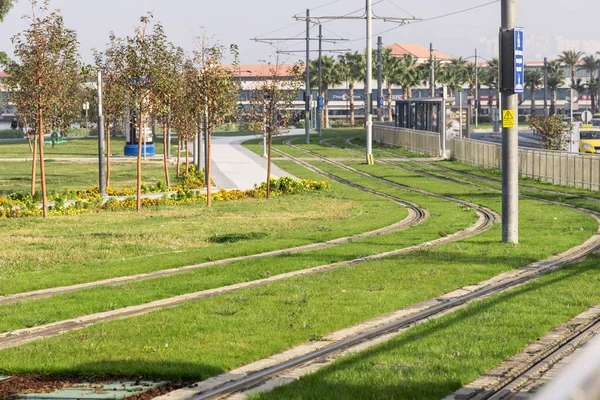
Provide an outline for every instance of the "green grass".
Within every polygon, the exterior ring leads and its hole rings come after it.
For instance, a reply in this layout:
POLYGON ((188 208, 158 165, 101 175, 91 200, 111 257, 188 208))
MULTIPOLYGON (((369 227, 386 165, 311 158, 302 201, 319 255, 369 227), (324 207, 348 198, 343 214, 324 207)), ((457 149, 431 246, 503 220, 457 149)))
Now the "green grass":
MULTIPOLYGON (((54 148, 50 145, 44 145, 44 154, 45 158, 97 158, 98 154, 98 138, 68 138, 66 143, 57 144, 54 148)), ((32 154, 31 150, 26 140, 4 140, 0 142, 0 158, 31 158, 32 154)), ((125 143, 125 138, 111 138, 111 154, 118 156, 123 156, 123 150, 125 143)), ((162 155, 163 149, 163 145, 162 138, 154 142, 157 155, 162 155)), ((172 147, 172 154, 176 155, 177 141, 175 140, 172 147)))
MULTIPOLYGON (((324 334, 365 320, 491 277, 501 272, 524 266, 536 260, 543 259, 581 243, 597 230, 597 223, 591 217, 567 208, 527 200, 521 202, 521 240, 518 246, 501 244, 501 228, 497 223, 493 229, 470 239, 410 254, 308 277, 298 278, 260 288, 244 290, 129 319, 104 323, 57 337, 0 352, 2 373, 38 373, 53 374, 143 376, 157 378, 203 379, 242 364, 277 353, 294 345, 318 338, 324 334)), ((500 197, 496 194, 451 183, 444 183, 382 166, 366 167, 391 179, 406 180, 412 185, 458 197, 468 197, 471 201, 488 204, 497 210, 500 206, 500 197)), ((402 190, 344 171, 337 170, 336 174, 387 191, 402 190)), ((318 163, 319 167, 335 172, 337 168, 318 163)))
POLYGON ((212 133, 213 138, 214 137, 229 137, 248 136, 256 136, 258 135, 254 132, 250 131, 216 131, 212 133))
MULTIPOLYGON (((408 230, 353 242, 321 250, 268 258, 260 260, 241 261, 222 266, 198 270, 175 276, 116 286, 98 288, 61 295, 48 299, 29 301, 14 305, 0 306, 0 332, 23 328, 87 314, 94 312, 99 312, 235 283, 259 279, 286 272, 327 264, 338 261, 355 259, 369 254, 385 252, 421 243, 447 235, 471 225, 477 220, 472 210, 441 200, 388 187, 384 189, 387 193, 419 202, 432 214, 428 220, 408 230)), ((354 189, 344 188, 348 193, 346 197, 372 203, 370 208, 375 208, 379 202, 371 194, 353 193, 354 189)), ((329 172, 338 173, 349 179, 356 178, 354 173, 345 174, 336 167, 329 167, 329 172)), ((403 210, 386 207, 384 211, 396 214, 398 219, 407 213, 403 210)), ((283 165, 293 171, 293 165, 284 163, 283 165)), ((360 184, 367 184, 369 180, 362 178, 360 184)), ((325 169, 329 166, 325 164, 319 166, 325 169)), ((377 217, 377 213, 369 213, 373 217, 377 217)))
MULTIPOLYGON (((48 193, 61 192, 65 189, 76 190, 84 190, 98 186, 98 163, 62 161, 45 162, 46 179, 48 193)), ((31 189, 31 162, 1 162, 0 167, 0 197, 13 193, 29 193, 31 189)), ((137 170, 135 160, 111 163, 111 181, 110 185, 112 189, 120 190, 126 188, 132 189, 136 188, 137 170)), ((154 185, 157 181, 165 182, 164 168, 162 161, 147 161, 142 163, 142 176, 143 182, 154 185)), ((169 173, 173 185, 176 177, 176 167, 170 166, 169 173)), ((40 191, 39 175, 39 162, 37 168, 37 190, 40 191)))
POLYGON ((272 392, 251 397, 255 399, 382 399, 440 399, 472 381, 483 373, 519 351, 554 327, 567 321, 600 301, 600 256, 592 256, 587 261, 566 267, 523 286, 478 302, 437 320, 428 322, 402 334, 386 343, 355 355, 344 357, 333 364, 290 385, 276 389, 272 392))
MULTIPOLYGON (((182 266, 235 256, 253 254, 347 236, 387 226, 404 218, 407 211, 393 202, 334 183, 332 192, 302 196, 288 196, 265 200, 256 200, 216 203, 210 210, 203 206, 179 206, 145 210, 141 215, 131 212, 120 212, 58 217, 42 221, 33 218, 0 220, 0 246, 3 250, 0 256, 0 295, 71 284, 182 266), (214 240, 232 235, 252 234, 250 240, 241 240, 233 245, 226 241, 214 240)), ((314 178, 319 177, 296 166, 290 170, 299 176, 314 178)))

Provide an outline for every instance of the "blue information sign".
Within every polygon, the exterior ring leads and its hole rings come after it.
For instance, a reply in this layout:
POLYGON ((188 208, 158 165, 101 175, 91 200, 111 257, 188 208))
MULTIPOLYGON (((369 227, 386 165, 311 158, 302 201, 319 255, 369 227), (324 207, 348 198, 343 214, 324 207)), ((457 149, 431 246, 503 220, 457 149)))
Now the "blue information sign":
POLYGON ((318 99, 318 110, 320 111, 324 109, 324 98, 323 96, 319 96, 318 99))
POLYGON ((514 31, 515 39, 514 37, 515 49, 515 76, 514 89, 515 93, 524 93, 524 73, 525 69, 524 60, 524 31, 522 27, 516 27, 514 31))
POLYGON ((384 98, 383 96, 379 96, 378 101, 378 108, 382 109, 383 107, 384 109, 384 98))

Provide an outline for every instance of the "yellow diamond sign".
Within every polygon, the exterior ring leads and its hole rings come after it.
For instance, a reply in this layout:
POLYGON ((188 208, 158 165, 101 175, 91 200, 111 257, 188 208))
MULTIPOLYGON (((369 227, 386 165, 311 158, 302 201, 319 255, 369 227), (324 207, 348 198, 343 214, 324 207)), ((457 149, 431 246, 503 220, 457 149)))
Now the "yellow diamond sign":
POLYGON ((515 111, 513 110, 503 110, 503 119, 502 117, 503 124, 503 128, 514 128, 515 126, 515 111))

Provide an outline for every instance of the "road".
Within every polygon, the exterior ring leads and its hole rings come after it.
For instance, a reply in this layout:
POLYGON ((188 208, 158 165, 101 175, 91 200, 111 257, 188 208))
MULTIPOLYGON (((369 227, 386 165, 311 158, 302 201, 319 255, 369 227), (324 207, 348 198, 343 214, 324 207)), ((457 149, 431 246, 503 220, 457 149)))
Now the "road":
MULTIPOLYGON (((519 147, 535 148, 540 149, 541 147, 533 131, 531 130, 520 130, 519 135, 519 147)), ((502 143, 502 133, 495 133, 488 131, 482 132, 478 132, 476 131, 471 133, 471 139, 494 143, 502 143)))

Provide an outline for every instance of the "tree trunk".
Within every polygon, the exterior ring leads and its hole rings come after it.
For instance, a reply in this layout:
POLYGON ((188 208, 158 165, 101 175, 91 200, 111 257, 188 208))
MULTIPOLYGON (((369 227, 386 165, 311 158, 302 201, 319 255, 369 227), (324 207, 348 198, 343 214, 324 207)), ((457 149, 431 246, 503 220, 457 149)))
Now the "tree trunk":
POLYGON ((44 143, 44 139, 43 114, 41 108, 39 114, 39 122, 38 126, 39 132, 39 145, 40 167, 41 190, 42 194, 43 217, 46 218, 48 217, 48 209, 46 193, 45 168, 43 147, 44 143))
POLYGON ((205 158, 206 166, 206 174, 207 196, 207 207, 211 208, 211 134, 212 132, 207 128, 205 137, 206 143, 206 160, 205 158))
POLYGON ((168 138, 169 124, 168 119, 166 123, 163 127, 163 142, 164 164, 164 168, 166 184, 167 187, 170 187, 170 180, 168 166, 168 151, 167 153, 168 145, 167 147, 168 142, 168 138))
POLYGON ((110 188, 111 165, 111 154, 110 125, 108 119, 105 123, 106 141, 106 158, 107 162, 106 167, 106 189, 110 188))
POLYGON ((34 133, 33 142, 33 149, 32 170, 31 192, 32 196, 35 196, 36 186, 37 161, 37 143, 36 138, 34 133))
POLYGON ((138 126, 138 144, 137 167, 137 201, 136 206, 137 212, 141 212, 141 194, 142 166, 141 162, 142 158, 142 147, 143 143, 142 139, 143 135, 143 114, 141 108, 141 104, 140 106, 138 126))
POLYGON ((531 89, 531 98, 530 115, 533 117, 535 114, 535 89, 533 86, 531 89))
POLYGON ((180 172, 181 154, 181 136, 178 132, 178 141, 177 160, 177 170, 176 174, 177 178, 180 178, 180 172))
POLYGON ((185 176, 189 176, 189 143, 186 139, 185 146, 185 155, 186 161, 185 166, 186 164, 185 171, 185 176))
POLYGON ((355 124, 355 111, 354 92, 355 88, 353 82, 349 87, 350 105, 350 124, 353 128, 355 124))
POLYGON ((388 97, 387 105, 388 113, 388 121, 392 121, 393 120, 392 105, 392 88, 390 84, 388 83, 387 91, 388 97))
POLYGON ((556 90, 552 90, 551 102, 550 111, 550 115, 555 115, 556 113, 557 92, 556 90))
POLYGON ((267 176, 267 182, 266 180, 267 189, 266 196, 267 200, 270 199, 271 185, 270 178, 271 180, 271 158, 272 136, 272 132, 269 132, 268 137, 268 155, 267 176))

